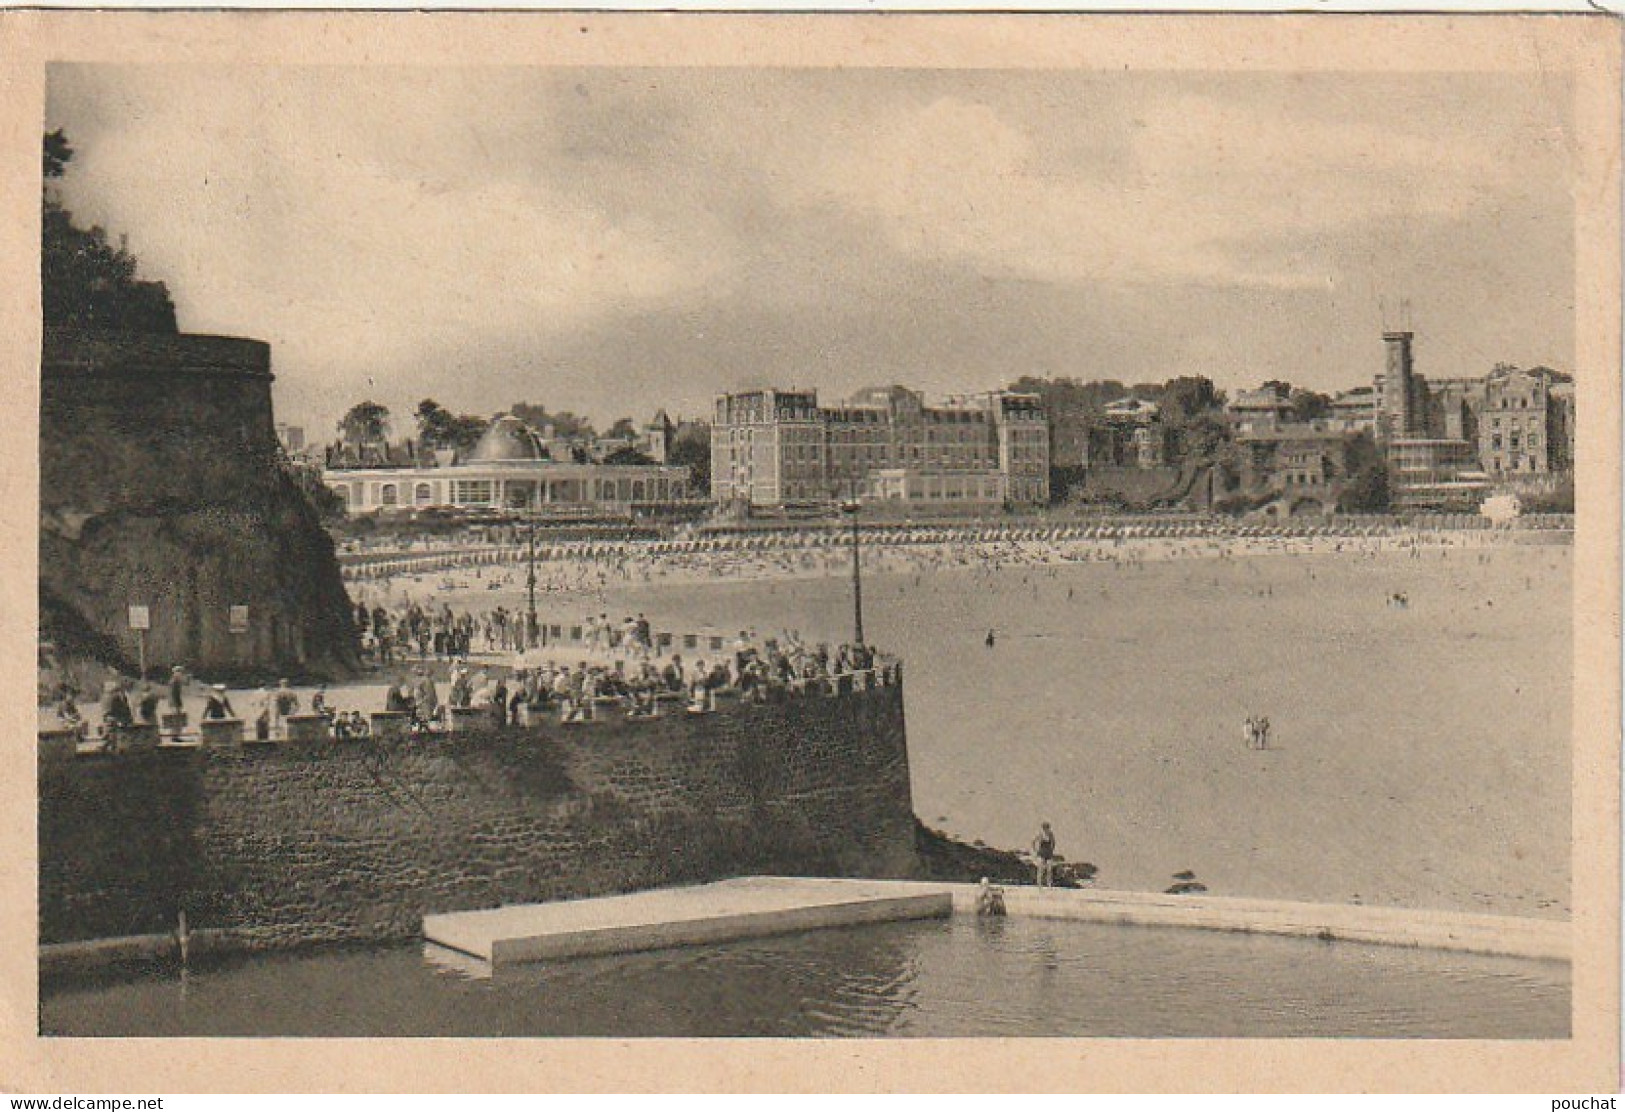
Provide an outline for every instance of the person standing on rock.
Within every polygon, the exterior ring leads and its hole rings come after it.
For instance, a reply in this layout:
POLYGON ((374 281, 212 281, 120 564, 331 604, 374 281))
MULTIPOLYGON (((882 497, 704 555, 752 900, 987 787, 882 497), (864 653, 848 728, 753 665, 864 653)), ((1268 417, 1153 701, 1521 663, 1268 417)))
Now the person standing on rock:
POLYGON ((1036 882, 1039 887, 1053 887, 1054 865, 1056 842, 1050 823, 1046 821, 1041 823, 1041 831, 1034 841, 1033 847, 1036 863, 1036 882))

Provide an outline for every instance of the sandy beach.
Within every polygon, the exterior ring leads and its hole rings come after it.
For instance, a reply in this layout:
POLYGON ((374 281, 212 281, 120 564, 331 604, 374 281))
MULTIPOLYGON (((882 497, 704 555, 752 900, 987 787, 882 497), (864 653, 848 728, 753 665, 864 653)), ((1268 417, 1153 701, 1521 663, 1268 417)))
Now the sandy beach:
MULTIPOLYGON (((913 571, 871 569, 865 581, 865 631, 872 642, 904 657, 916 810, 924 821, 962 840, 1025 847, 1042 817, 1055 824, 1065 856, 1097 865, 1103 887, 1160 890, 1188 870, 1214 893, 1553 916, 1567 915, 1569 894, 1570 548, 1495 544, 1470 536, 1338 551, 1329 539, 1234 542, 1219 559, 1169 540, 1138 543, 1136 559, 913 571), (1271 717, 1272 749, 1248 751, 1241 728, 1249 713, 1271 717)), ((814 575, 704 579, 686 575, 589 591, 545 591, 540 606, 544 622, 644 612, 660 628, 770 633, 785 627, 831 642, 850 636, 851 602, 846 567, 838 559, 814 575)), ((522 577, 489 591, 484 577, 448 594, 452 606, 524 608, 522 577)), ((437 576, 396 588, 434 590, 437 576)))
MULTIPOLYGON (((1000 545, 1001 555, 949 566, 923 550, 870 553, 864 582, 866 637, 904 660, 915 809, 924 822, 958 839, 1003 848, 1027 847, 1041 818, 1054 824, 1064 856, 1098 866, 1100 887, 1160 891, 1188 871, 1212 893, 1559 917, 1569 913, 1570 547, 1500 543, 1480 533, 1351 543, 1331 539, 1139 540, 1097 548, 1106 555, 1055 563, 1051 552, 1000 545), (1271 749, 1248 750, 1241 726, 1250 714, 1271 718, 1271 749)), ((563 586, 583 565, 558 561, 538 602, 542 622, 573 624, 592 614, 646 614, 658 629, 767 636, 791 628, 810 641, 848 639, 852 617, 849 565, 839 552, 790 573, 753 557, 729 558, 725 577, 682 565, 644 576, 633 566, 585 590, 563 586)), ((357 595, 447 603, 456 610, 525 609, 523 570, 509 566, 361 584, 357 595)), ((335 706, 366 711, 382 705, 381 681, 400 667, 331 694, 335 706)))

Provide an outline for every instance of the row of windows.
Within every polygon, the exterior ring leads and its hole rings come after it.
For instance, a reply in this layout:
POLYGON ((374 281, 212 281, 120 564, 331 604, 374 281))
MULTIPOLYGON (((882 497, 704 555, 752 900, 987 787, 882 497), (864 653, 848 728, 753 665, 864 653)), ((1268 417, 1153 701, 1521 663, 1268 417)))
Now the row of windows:
MULTIPOLYGON (((1530 416, 1522 419, 1522 425, 1532 429, 1539 428, 1542 423, 1541 418, 1537 416, 1530 416)), ((1509 428, 1520 428, 1520 417, 1508 417, 1507 422, 1509 428)), ((1502 418, 1494 416, 1491 420, 1491 428, 1502 428, 1502 418)))
POLYGON ((1487 408, 1494 410, 1527 409, 1533 408, 1538 409, 1543 408, 1545 404, 1544 396, 1520 396, 1516 397, 1504 396, 1489 399, 1487 408))

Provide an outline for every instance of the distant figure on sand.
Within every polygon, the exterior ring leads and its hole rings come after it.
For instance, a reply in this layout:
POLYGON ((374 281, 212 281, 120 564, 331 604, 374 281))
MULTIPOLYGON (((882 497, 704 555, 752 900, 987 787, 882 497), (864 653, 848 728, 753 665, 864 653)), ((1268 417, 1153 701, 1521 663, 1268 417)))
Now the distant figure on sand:
POLYGON ((990 628, 985 639, 985 644, 987 648, 991 649, 995 647, 996 638, 994 630, 990 628))
POLYGON ((1267 749, 1270 726, 1268 717, 1249 716, 1244 725, 1244 732, 1248 749, 1267 749))
POLYGON ((1039 887, 1053 886, 1053 880, 1056 840, 1050 824, 1046 821, 1041 823, 1041 830, 1034 842, 1033 848, 1036 861, 1036 882, 1039 887))

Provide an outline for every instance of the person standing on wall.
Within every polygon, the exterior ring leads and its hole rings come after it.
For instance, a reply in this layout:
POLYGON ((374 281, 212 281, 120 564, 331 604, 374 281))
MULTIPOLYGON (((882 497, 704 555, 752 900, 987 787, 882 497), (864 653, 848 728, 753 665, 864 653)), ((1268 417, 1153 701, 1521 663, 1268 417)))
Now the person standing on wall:
POLYGON ((181 665, 175 665, 172 669, 168 687, 170 709, 172 713, 179 714, 184 712, 184 696, 187 679, 185 672, 181 665))
POLYGON ((1053 887, 1053 877, 1056 840, 1049 822, 1041 822, 1041 830, 1034 842, 1033 849, 1036 861, 1036 882, 1039 887, 1053 887))
POLYGON ((299 700, 297 694, 292 690, 290 680, 284 677, 273 694, 271 722, 276 736, 286 736, 286 719, 299 711, 299 700))
POLYGON ((234 718, 235 712, 230 703, 226 693, 228 688, 223 684, 214 684, 207 694, 203 718, 211 720, 220 720, 234 718))

